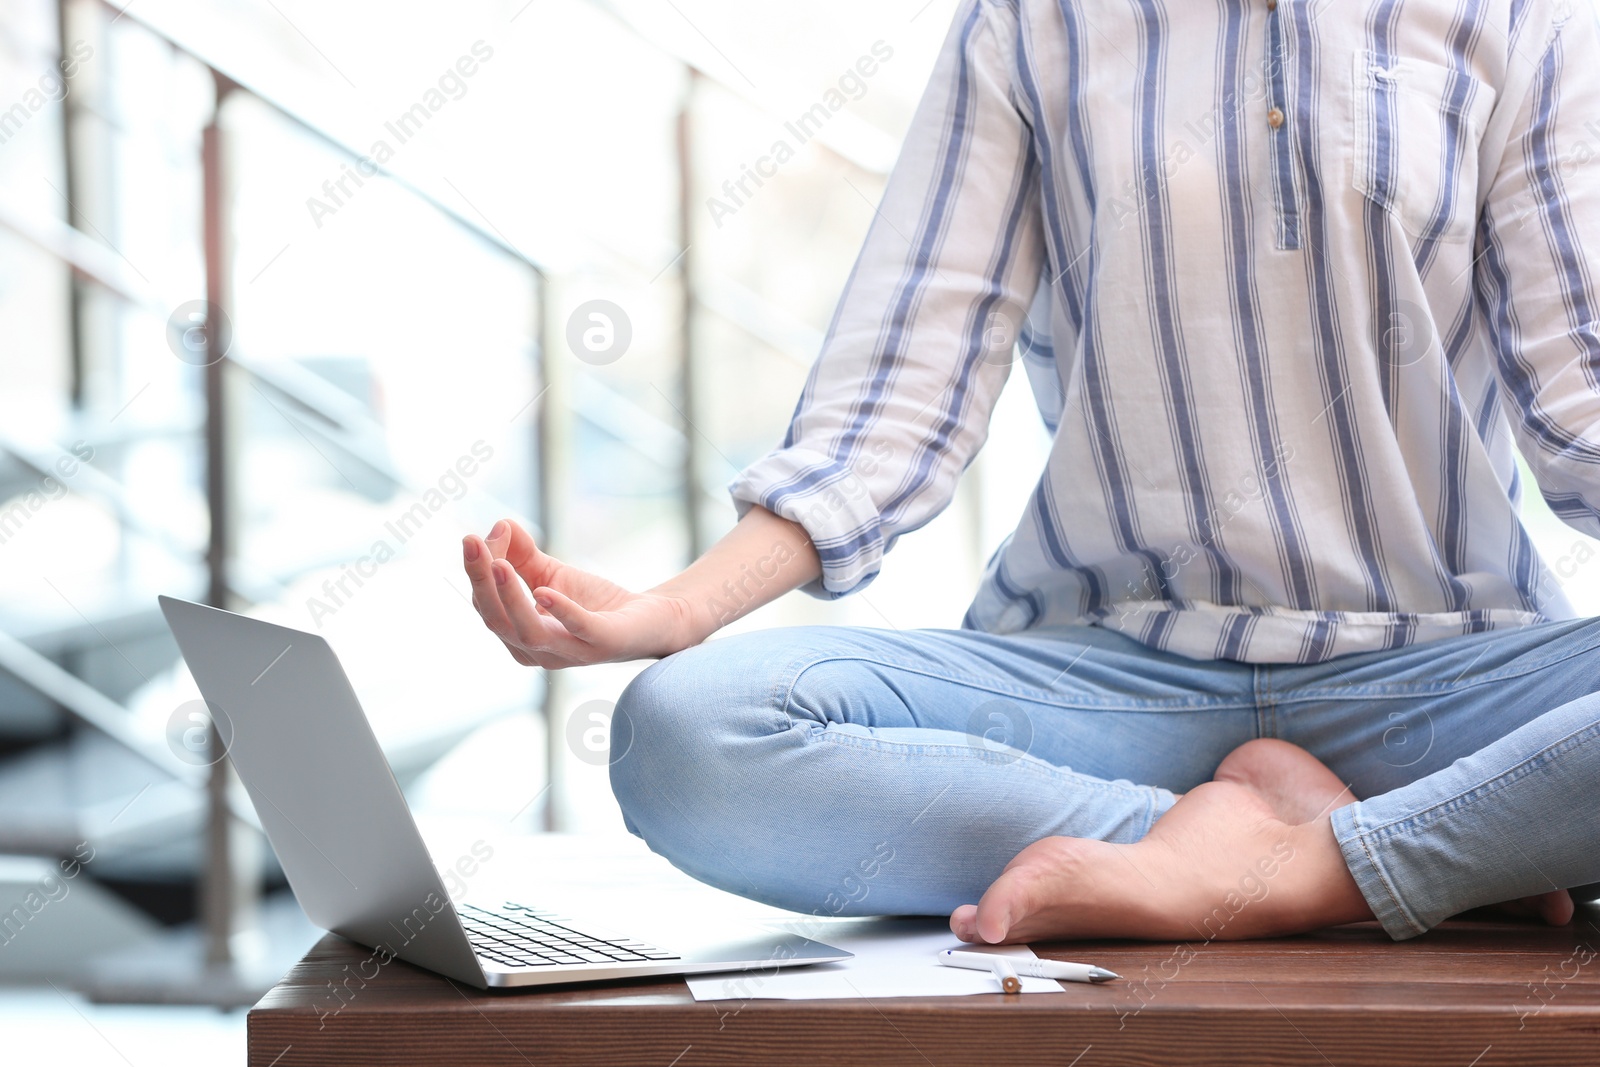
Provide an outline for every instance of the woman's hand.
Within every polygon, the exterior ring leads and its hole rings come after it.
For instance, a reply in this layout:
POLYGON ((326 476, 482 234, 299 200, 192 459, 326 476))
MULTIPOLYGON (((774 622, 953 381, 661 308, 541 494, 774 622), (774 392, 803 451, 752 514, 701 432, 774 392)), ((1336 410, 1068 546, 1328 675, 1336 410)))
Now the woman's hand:
POLYGON ((631 592, 603 578, 564 564, 539 550, 529 532, 510 520, 497 521, 486 540, 469 534, 463 541, 464 566, 473 587, 472 603, 485 623, 519 663, 552 669, 604 662, 664 656, 699 642, 707 635, 695 626, 689 599, 682 596, 631 592))
POLYGON ((487 626, 520 663, 553 669, 603 662, 665 656, 701 642, 721 626, 820 576, 822 564, 802 526, 754 505, 727 534, 682 573, 652 590, 636 594, 597 576, 562 563, 540 551, 527 531, 508 519, 496 523, 487 540, 468 535, 463 542, 465 568, 473 586, 473 604, 487 626))

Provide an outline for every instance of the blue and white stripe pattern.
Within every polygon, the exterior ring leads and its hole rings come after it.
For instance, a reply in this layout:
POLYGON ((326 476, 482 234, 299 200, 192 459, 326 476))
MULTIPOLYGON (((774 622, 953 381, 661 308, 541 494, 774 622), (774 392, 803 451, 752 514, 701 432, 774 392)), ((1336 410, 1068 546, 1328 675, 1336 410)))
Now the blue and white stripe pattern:
POLYGON ((1600 29, 1590 0, 964 0, 782 446, 735 479, 733 496, 804 524, 824 561, 816 593, 841 596, 869 583, 894 540, 938 514, 985 437, 989 413, 1018 352, 1054 440, 1049 462, 1014 532, 991 560, 965 625, 995 632, 1092 621, 1187 657, 1301 663, 1573 614, 1519 519, 1518 449, 1553 509, 1578 530, 1600 535, 1600 324, 1590 258, 1600 247, 1600 29))

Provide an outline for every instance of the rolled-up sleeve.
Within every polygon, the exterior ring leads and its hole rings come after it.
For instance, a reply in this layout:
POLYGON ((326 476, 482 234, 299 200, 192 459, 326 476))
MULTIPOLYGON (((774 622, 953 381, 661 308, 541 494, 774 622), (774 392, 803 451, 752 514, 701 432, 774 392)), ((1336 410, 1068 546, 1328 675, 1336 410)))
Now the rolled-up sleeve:
POLYGON ((1504 402, 1519 447, 1550 506, 1564 521, 1587 534, 1600 535, 1600 298, 1592 275, 1600 250, 1600 125, 1593 120, 1600 114, 1600 24, 1590 3, 1568 5, 1565 21, 1527 31, 1513 47, 1508 80, 1519 91, 1502 95, 1499 107, 1507 109, 1505 147, 1480 215, 1476 281, 1480 309, 1489 325, 1504 402))
POLYGON ((1042 245, 1037 163, 1030 124, 1013 91, 1015 15, 988 0, 964 0, 952 25, 782 445, 744 471, 729 487, 741 514, 755 503, 803 526, 820 554, 823 576, 806 591, 836 597, 861 589, 878 573, 883 555, 898 536, 926 524, 950 502, 957 480, 985 440, 990 413, 1009 371, 1015 340, 1038 283, 1042 245))

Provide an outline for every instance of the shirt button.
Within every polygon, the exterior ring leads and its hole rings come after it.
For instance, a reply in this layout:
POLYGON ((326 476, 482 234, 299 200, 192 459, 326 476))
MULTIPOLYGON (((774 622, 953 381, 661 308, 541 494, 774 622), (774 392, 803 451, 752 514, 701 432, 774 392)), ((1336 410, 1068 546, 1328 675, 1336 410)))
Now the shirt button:
POLYGON ((1275 129, 1281 127, 1284 121, 1284 114, 1281 109, 1274 107, 1269 110, 1267 116, 1268 122, 1271 127, 1275 129))
POLYGON ((1266 0, 1266 6, 1269 11, 1274 11, 1278 5, 1278 0, 1266 0))

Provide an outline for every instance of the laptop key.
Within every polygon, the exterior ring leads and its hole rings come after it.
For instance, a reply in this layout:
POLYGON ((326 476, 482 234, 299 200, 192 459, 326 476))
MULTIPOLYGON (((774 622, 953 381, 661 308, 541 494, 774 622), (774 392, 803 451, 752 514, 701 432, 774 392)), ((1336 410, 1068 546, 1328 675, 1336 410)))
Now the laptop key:
POLYGON ((503 953, 532 955, 549 962, 566 964, 679 959, 677 955, 636 939, 593 936, 563 923, 554 912, 507 901, 498 912, 467 905, 462 908, 463 923, 474 940, 482 940, 503 953))

